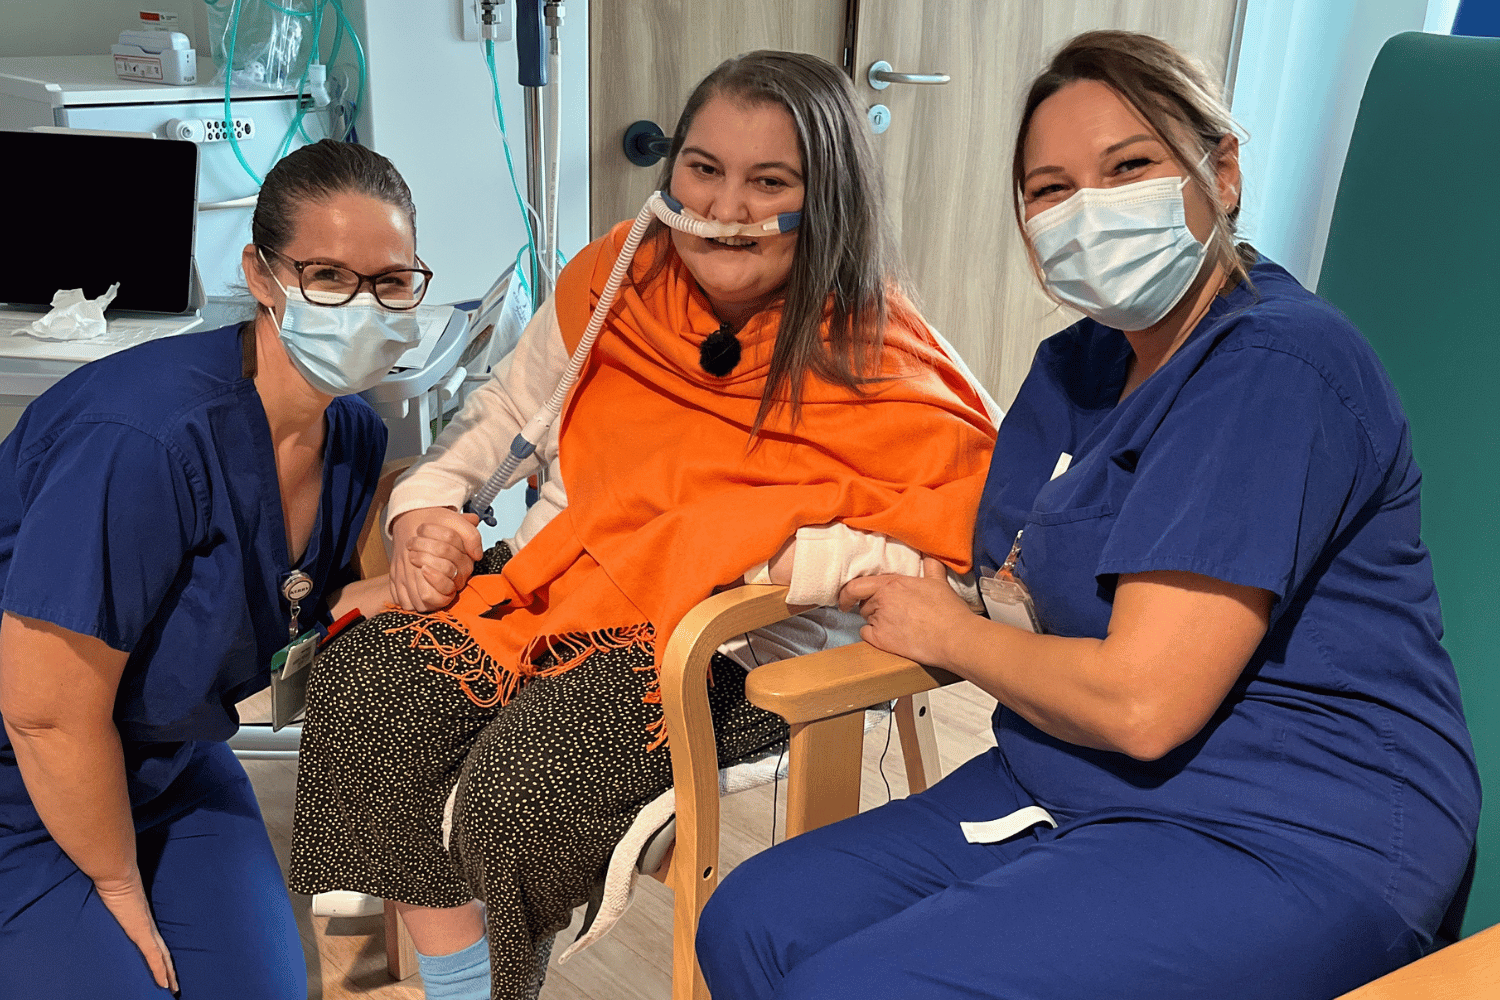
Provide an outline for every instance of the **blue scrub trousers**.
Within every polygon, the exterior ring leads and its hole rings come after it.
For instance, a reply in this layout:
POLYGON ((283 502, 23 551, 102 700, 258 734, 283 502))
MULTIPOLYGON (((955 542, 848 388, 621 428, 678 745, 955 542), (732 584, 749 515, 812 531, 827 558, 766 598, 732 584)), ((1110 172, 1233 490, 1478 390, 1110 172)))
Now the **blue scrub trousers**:
MULTIPOLYGON (((183 1000, 306 1000, 307 984, 305 960, 285 884, 246 773, 225 743, 198 743, 191 760, 166 790, 135 810, 139 864, 158 928, 175 963, 183 1000)), ((91 882, 40 828, 28 832, 11 827, 0 832, 0 998, 50 997, 161 1000, 171 995, 156 985, 141 954, 100 901, 91 882)))
POLYGON ((714 1000, 891 1000, 1119 998, 1249 1000, 1334 997, 1420 956, 1426 943, 1374 889, 1333 863, 1284 850, 1270 836, 1231 834, 1163 819, 1076 819, 1054 831, 1043 826, 996 845, 968 844, 958 822, 990 819, 1033 803, 1012 779, 997 749, 972 760, 928 791, 786 841, 735 869, 706 904, 696 945, 714 1000))

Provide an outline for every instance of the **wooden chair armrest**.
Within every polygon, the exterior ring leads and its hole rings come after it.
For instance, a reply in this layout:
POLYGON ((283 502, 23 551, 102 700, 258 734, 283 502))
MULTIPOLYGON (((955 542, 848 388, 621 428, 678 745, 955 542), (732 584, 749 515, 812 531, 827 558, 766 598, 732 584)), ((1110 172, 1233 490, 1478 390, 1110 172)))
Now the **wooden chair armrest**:
POLYGON ((671 880, 674 888, 674 998, 706 998, 708 994, 693 954, 698 916, 718 882, 719 835, 718 760, 706 686, 709 662, 717 647, 730 638, 808 610, 785 603, 786 586, 748 585, 713 595, 692 609, 668 639, 659 675, 664 717, 671 748, 677 822, 671 880))
POLYGON ((962 678, 939 668, 927 667, 897 655, 879 650, 863 642, 766 664, 749 673, 746 683, 747 698, 758 706, 772 711, 794 724, 817 721, 954 683, 962 678))
POLYGON ((386 573, 389 569, 389 557, 383 527, 386 510, 396 479, 418 460, 418 456, 408 456, 387 461, 383 466, 371 504, 357 541, 355 560, 355 568, 363 580, 386 573))
POLYGON ((678 820, 677 832, 678 858, 682 857, 685 845, 695 842, 702 857, 717 857, 718 762, 706 688, 708 666, 714 651, 728 639, 801 613, 808 608, 786 604, 787 587, 774 585, 746 585, 710 596, 687 614, 669 638, 659 673, 664 717, 672 753, 678 820), (712 823, 698 822, 706 808, 713 811, 712 823))
MULTIPOLYGON (((671 747, 677 822, 671 881, 675 896, 673 934, 674 1000, 706 1000, 708 995, 693 952, 699 914, 718 883, 719 829, 718 759, 706 687, 707 668, 715 651, 726 640, 810 609, 786 604, 786 586, 747 585, 709 597, 685 616, 666 644, 659 677, 664 719, 671 747)), ((843 750, 846 742, 857 746, 863 718, 854 714, 869 705, 936 688, 959 678, 859 644, 759 667, 747 676, 747 691, 755 685, 750 701, 783 715, 792 726, 792 742, 806 741, 792 756, 793 773, 788 782, 788 835, 857 810, 859 756, 856 752, 822 784, 805 780, 795 766, 802 757, 822 758, 821 749, 843 750), (837 722, 818 722, 841 715, 837 722), (819 800, 814 807, 800 800, 819 800)))
POLYGON ((1457 942, 1342 996, 1339 1000, 1479 1000, 1500 995, 1500 924, 1457 942))

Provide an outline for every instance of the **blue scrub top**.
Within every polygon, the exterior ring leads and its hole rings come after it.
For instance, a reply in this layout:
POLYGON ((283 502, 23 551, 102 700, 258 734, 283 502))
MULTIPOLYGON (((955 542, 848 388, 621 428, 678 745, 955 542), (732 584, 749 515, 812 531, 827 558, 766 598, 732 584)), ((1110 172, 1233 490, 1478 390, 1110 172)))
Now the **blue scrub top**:
MULTIPOLYGON (((269 659, 288 639, 289 607, 279 588, 291 570, 271 436, 263 407, 246 365, 238 326, 146 343, 78 369, 33 402, 0 449, 0 607, 15 614, 47 621, 130 653, 114 709, 129 760, 152 758, 151 775, 132 774, 132 799, 170 781, 187 755, 170 746, 149 751, 145 745, 228 739, 239 726, 234 703, 269 685, 269 659)), ((314 592, 302 602, 302 629, 327 615, 324 595, 350 582, 357 538, 378 480, 386 443, 386 428, 368 404, 353 396, 334 399, 327 411, 323 482, 317 520, 299 567, 314 580, 314 592)), ((6 801, 20 788, 10 744, 0 731, 0 787, 6 801)))
POLYGON ((1261 257, 1251 271, 1251 283, 1218 298, 1183 347, 1121 402, 1131 348, 1122 333, 1086 319, 1044 342, 1002 426, 979 515, 976 559, 997 567, 1024 527, 1018 573, 1033 594, 1044 632, 1104 638, 1119 574, 1178 569, 1270 591, 1275 599, 1268 633, 1225 702, 1198 735, 1157 762, 1087 749, 1048 736, 1002 705, 993 718, 998 745, 1020 785, 1057 817, 1164 816, 1260 831, 1319 851, 1339 843, 1402 865, 1403 838, 1432 823, 1472 842, 1479 810, 1479 785, 1454 670, 1440 642, 1442 626, 1428 552, 1419 537, 1419 471, 1412 458, 1409 428, 1393 387, 1371 348, 1340 312, 1305 290, 1283 269, 1261 257), (1049 481, 1062 452, 1073 456, 1066 472, 1049 481))

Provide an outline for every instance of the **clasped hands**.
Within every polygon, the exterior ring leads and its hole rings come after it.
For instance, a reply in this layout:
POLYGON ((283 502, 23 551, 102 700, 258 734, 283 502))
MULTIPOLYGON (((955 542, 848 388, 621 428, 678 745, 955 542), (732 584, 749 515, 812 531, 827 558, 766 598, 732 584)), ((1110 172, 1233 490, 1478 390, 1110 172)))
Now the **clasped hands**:
MULTIPOLYGON (((857 608, 866 620, 860 634, 863 640, 880 649, 929 665, 943 665, 949 661, 948 644, 974 615, 948 584, 946 568, 937 558, 923 557, 921 578, 890 574, 854 578, 839 591, 839 607, 846 611, 857 608)), ((444 506, 405 511, 392 522, 391 600, 405 609, 426 613, 448 606, 468 580, 483 552, 476 515, 460 513, 444 506)), ((785 546, 771 562, 772 581, 786 582, 795 545, 785 546)))
POLYGON ((392 602, 405 609, 425 613, 439 610, 450 604, 472 575, 475 564, 483 555, 483 546, 477 527, 479 519, 475 514, 458 512, 446 507, 429 507, 402 512, 392 523, 392 555, 390 569, 390 594, 392 602))
POLYGON ((954 661, 952 650, 976 616, 949 585, 946 567, 935 557, 923 556, 921 577, 887 574, 855 578, 843 586, 839 595, 839 608, 846 611, 857 609, 867 622, 860 630, 861 639, 877 648, 929 666, 951 667, 954 661))

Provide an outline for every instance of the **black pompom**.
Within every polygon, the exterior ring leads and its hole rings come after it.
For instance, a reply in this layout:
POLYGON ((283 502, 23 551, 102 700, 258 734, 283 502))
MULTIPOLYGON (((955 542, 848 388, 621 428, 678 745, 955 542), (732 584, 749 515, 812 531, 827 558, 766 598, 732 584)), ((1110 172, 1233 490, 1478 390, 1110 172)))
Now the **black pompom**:
POLYGON ((741 344, 726 322, 719 330, 707 337, 700 346, 700 365, 705 372, 716 377, 724 377, 734 370, 741 357, 741 344))

